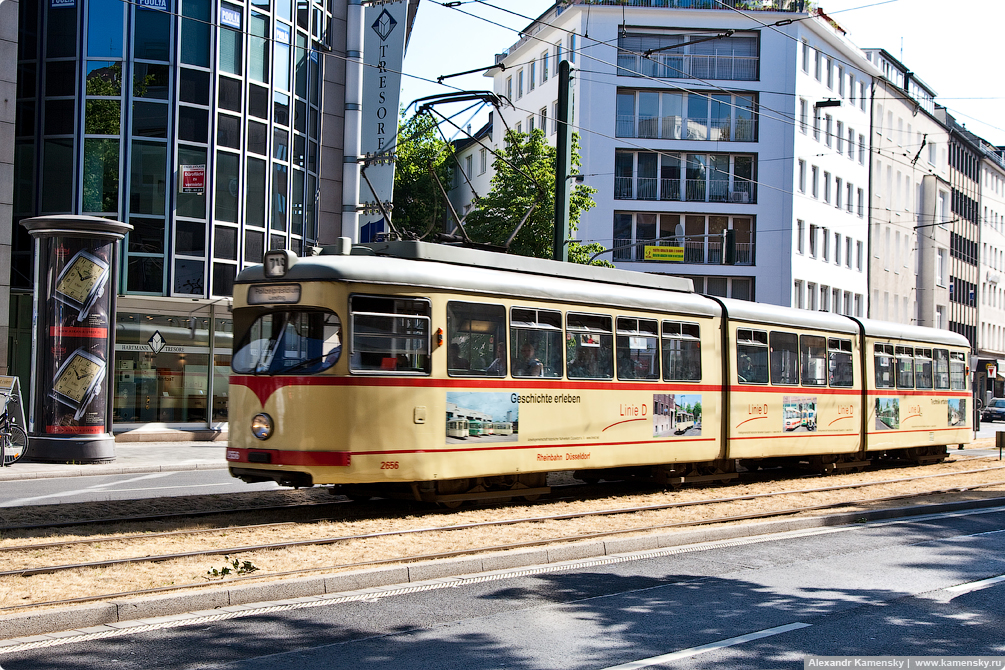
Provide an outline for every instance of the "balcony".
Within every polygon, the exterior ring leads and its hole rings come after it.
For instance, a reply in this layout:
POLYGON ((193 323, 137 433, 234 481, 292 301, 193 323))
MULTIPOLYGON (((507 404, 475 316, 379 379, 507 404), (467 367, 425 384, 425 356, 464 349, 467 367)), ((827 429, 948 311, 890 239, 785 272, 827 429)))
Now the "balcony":
MULTIPOLYGON (((627 239, 614 239, 613 260, 624 262, 645 262, 645 246, 660 246, 667 247, 674 246, 684 246, 684 258, 683 262, 673 261, 648 261, 651 262, 708 265, 720 265, 722 261, 722 250, 723 244, 721 235, 692 235, 679 238, 639 239, 634 241, 627 239)), ((736 265, 753 266, 754 242, 736 242, 736 265)))
POLYGON ((619 52, 617 58, 617 75, 625 77, 648 77, 660 79, 698 78, 705 80, 722 80, 757 81, 759 74, 759 56, 743 56, 653 53, 650 57, 628 52, 619 52))
POLYGON ((614 199, 619 200, 647 200, 752 204, 756 204, 756 183, 737 177, 731 181, 727 179, 692 179, 641 177, 615 177, 615 186, 614 199))

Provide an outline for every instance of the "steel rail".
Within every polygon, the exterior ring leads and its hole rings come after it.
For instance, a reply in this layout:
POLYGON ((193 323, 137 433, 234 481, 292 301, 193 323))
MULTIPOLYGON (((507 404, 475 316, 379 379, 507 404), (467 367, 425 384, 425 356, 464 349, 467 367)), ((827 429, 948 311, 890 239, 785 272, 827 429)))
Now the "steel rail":
MULTIPOLYGON (((1005 465, 997 467, 872 482, 864 482, 811 489, 792 490, 709 499, 600 510, 593 510, 563 514, 477 522, 471 523, 385 531, 355 535, 349 535, 222 548, 216 548, 138 557, 129 557, 99 561, 51 566, 31 567, 0 571, 0 576, 28 576, 61 572, 77 569, 107 567, 125 564, 155 562, 210 555, 228 555, 305 546, 320 546, 355 540, 362 540, 397 535, 411 535, 423 533, 468 530, 475 528, 615 515, 733 502, 789 495, 843 490, 950 476, 963 475, 1005 469, 1005 465)), ((116 538, 96 539, 87 539, 92 542, 109 542, 116 538)), ((39 546, 26 545, 20 548, 25 551, 35 550, 39 546)), ((827 504, 820 509, 830 506, 850 504, 846 502, 827 504)), ((211 530, 241 530, 237 527, 211 530)), ((924 492, 906 495, 930 495, 924 492)), ((957 487, 948 490, 962 490, 957 487)))
MULTIPOLYGON (((824 492, 959 475, 973 474, 1004 469, 1005 465, 972 470, 839 485, 809 489, 801 489, 709 499, 668 503, 621 509, 604 510, 495 521, 398 531, 387 531, 379 533, 319 539, 318 544, 353 539, 368 539, 393 534, 406 534, 436 530, 460 530, 473 528, 483 525, 503 525, 546 520, 561 520, 580 517, 675 508, 753 499, 791 494, 824 492)), ((54 548, 99 543, 139 541, 181 535, 195 535, 246 530, 293 525, 329 520, 323 516, 304 521, 280 522, 149 533, 139 533, 120 536, 101 536, 65 541, 23 545, 0 546, 0 553, 54 548)), ((73 567, 101 567, 103 563, 73 565, 73 567)), ((260 545, 261 549, 281 548, 288 545, 260 545)), ((274 508, 254 508, 248 511, 259 511, 263 509, 287 509, 283 506, 274 508)), ((303 507, 325 505, 338 503, 313 503, 303 507)), ((238 549, 225 550, 218 553, 238 553, 238 549)), ((9 571, 0 575, 21 574, 17 571, 9 571)), ((155 558, 142 558, 138 561, 151 561, 155 558)))
MULTIPOLYGON (((625 529, 604 531, 500 545, 465 549, 431 554, 381 559, 348 564, 307 568, 297 570, 242 576, 219 581, 187 583, 123 592, 36 603, 31 603, 0 608, 0 612, 33 608, 73 604, 171 591, 202 588, 258 579, 286 578, 311 573, 358 568, 397 563, 406 563, 455 557, 493 551, 499 551, 566 542, 573 542, 611 536, 685 526, 698 526, 791 515, 805 512, 949 493, 960 492, 1005 484, 1005 480, 979 484, 853 501, 847 501, 765 512, 688 521, 683 521, 625 529)), ((995 498, 1005 503, 1005 497, 995 498)), ((439 527, 430 530, 444 530, 439 527)))
POLYGON ((71 520, 48 523, 5 526, 0 527, 0 533, 28 530, 40 530, 56 528, 117 523, 123 523, 156 521, 175 518, 186 518, 208 516, 219 514, 231 514, 252 512, 273 511, 345 504, 350 501, 331 500, 332 501, 256 507, 236 508, 208 511, 174 512, 169 513, 144 515, 129 517, 114 517, 99 519, 71 520))

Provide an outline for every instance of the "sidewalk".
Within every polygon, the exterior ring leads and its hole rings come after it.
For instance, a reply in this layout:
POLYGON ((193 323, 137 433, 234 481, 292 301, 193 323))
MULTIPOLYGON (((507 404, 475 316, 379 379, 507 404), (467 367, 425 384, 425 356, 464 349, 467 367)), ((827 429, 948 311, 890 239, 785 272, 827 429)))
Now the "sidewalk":
POLYGON ((40 463, 23 460, 6 467, 0 468, 0 481, 79 476, 108 475, 135 473, 213 469, 223 469, 227 467, 225 459, 226 441, 195 441, 183 442, 174 441, 170 442, 115 442, 115 461, 111 463, 83 465, 40 463))

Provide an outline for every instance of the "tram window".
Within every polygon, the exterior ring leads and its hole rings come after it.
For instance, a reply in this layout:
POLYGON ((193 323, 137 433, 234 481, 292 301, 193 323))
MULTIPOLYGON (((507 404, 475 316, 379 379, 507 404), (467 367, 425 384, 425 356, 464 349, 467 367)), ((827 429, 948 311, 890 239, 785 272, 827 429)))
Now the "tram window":
POLYGON ((875 377, 875 384, 876 388, 894 388, 895 382, 893 371, 893 346, 888 344, 875 344, 874 349, 875 377))
POLYGON ((510 350, 512 365, 511 373, 514 377, 541 376, 549 378, 561 378, 563 364, 562 345, 562 324, 561 313, 557 311, 526 308, 512 308, 510 316, 510 350))
POLYGON ((430 305, 428 301, 416 299, 358 295, 350 297, 350 307, 352 330, 352 350, 350 360, 350 371, 393 373, 429 373, 430 317, 430 305))
POLYGON ((566 342, 568 374, 569 378, 608 379, 613 378, 613 345, 612 320, 609 316, 569 313, 567 317, 566 342))
POLYGON ((915 351, 915 370, 916 388, 921 389, 932 389, 934 386, 933 371, 932 349, 927 349, 917 348, 915 351))
POLYGON ((950 375, 949 354, 948 350, 942 349, 934 349, 933 353, 934 357, 934 379, 935 389, 946 390, 950 388, 950 375))
POLYGON ((907 389, 914 388, 914 367, 913 348, 896 346, 897 380, 897 387, 907 389))
POLYGON ((503 305, 457 302, 447 303, 447 369, 450 376, 504 376, 506 371, 505 310, 503 305))
POLYGON ((829 381, 832 387, 853 387, 853 374, 852 343, 850 339, 828 338, 829 381))
POLYGON ((773 331, 770 334, 770 372, 772 384, 791 384, 795 385, 799 383, 798 348, 797 334, 785 332, 773 331))
POLYGON ((659 379, 658 336, 657 321, 653 320, 621 317, 617 319, 616 353, 617 357, 617 374, 619 379, 659 379))
POLYGON ((287 311, 271 311, 263 314, 256 319, 235 348, 232 363, 233 371, 242 374, 313 374, 329 368, 339 359, 342 349, 341 320, 334 313, 325 311, 291 310, 287 311))
POLYGON ((800 339, 800 351, 802 375, 801 377, 803 386, 827 386, 827 368, 828 367, 826 346, 826 337, 802 335, 800 339))
POLYGON ((768 335, 766 331, 746 329, 737 329, 736 341, 737 353, 737 369, 738 381, 742 383, 748 383, 767 384, 769 380, 768 367, 768 335))
POLYGON ((966 375, 966 360, 964 352, 950 352, 950 381, 952 390, 967 390, 966 375))
POLYGON ((668 381, 701 381, 701 373, 700 325, 695 323, 664 321, 663 326, 662 350, 663 366, 663 380, 668 381))

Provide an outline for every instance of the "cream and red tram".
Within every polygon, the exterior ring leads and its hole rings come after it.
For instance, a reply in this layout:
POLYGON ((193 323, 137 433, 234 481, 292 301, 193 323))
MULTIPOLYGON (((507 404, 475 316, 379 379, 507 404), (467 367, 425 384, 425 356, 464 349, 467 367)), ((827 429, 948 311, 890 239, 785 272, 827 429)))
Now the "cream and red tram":
MULTIPOLYGON (((532 497, 546 491, 546 472, 575 469, 583 479, 645 477, 664 484, 734 477, 737 459, 754 462, 780 457, 856 466, 867 457, 866 415, 872 402, 872 356, 863 355, 866 326, 849 318, 696 295, 689 280, 509 256, 412 241, 354 246, 351 253, 298 258, 289 254, 241 272, 234 287, 235 343, 230 393, 230 438, 227 457, 232 475, 250 482, 273 480, 285 485, 331 484, 349 495, 396 495, 441 502, 518 495, 532 497)), ((908 346, 925 350, 940 341, 949 361, 966 349, 965 339, 948 333, 915 328, 908 346)), ((956 405, 958 430, 935 432, 937 445, 968 441, 968 415, 956 405)), ((886 452, 916 446, 906 441, 872 449, 886 452)))

